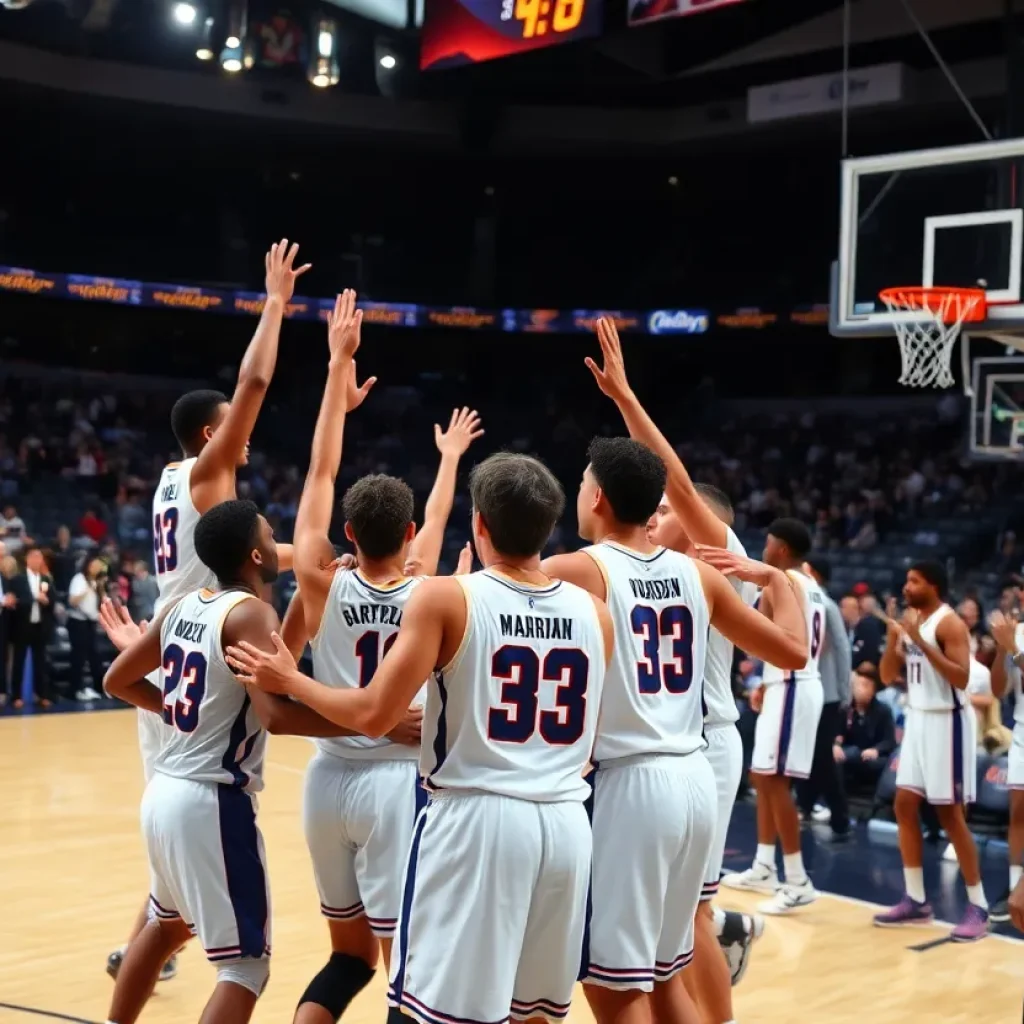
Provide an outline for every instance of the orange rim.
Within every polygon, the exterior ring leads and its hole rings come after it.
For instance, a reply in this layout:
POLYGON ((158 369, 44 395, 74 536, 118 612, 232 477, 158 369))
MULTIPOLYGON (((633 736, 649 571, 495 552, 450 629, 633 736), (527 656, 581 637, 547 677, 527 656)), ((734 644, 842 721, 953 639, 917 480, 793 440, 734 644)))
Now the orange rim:
POLYGON ((941 312, 945 322, 979 322, 985 320, 987 315, 986 291, 977 288, 943 287, 891 287, 880 292, 880 297, 890 308, 906 311, 923 310, 932 313, 941 312))

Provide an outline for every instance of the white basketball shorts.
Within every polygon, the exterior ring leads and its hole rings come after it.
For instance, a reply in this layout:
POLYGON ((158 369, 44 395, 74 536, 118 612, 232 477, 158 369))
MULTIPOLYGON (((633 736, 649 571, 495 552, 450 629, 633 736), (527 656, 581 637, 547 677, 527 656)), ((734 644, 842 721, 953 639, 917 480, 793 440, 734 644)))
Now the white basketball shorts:
POLYGON ((727 839, 728 830, 743 770, 743 755, 742 742, 735 723, 705 724, 705 738, 708 745, 704 753, 714 775, 717 795, 717 808, 716 829, 701 895, 702 902, 713 899, 718 891, 727 839))
POLYGON ((976 717, 970 705, 957 710, 925 711, 907 708, 902 744, 899 751, 895 786, 916 792, 933 804, 959 804, 974 803, 976 796, 976 717))
POLYGON ((350 760, 319 751, 310 762, 305 775, 303 806, 303 826, 311 857, 323 916, 337 920, 349 920, 365 915, 374 934, 387 938, 393 937, 400 907, 406 864, 417 813, 426 803, 426 794, 421 785, 416 760, 350 760))
POLYGON ((593 819, 594 858, 591 921, 581 977, 585 984, 652 992, 655 981, 667 981, 693 960, 693 926, 715 837, 718 799, 712 770, 702 751, 683 756, 647 755, 603 762, 594 774, 593 819))
POLYGON ((410 851, 398 928, 391 959, 389 1003, 423 1024, 487 1024, 540 1017, 559 1023, 566 1018, 580 967, 591 865, 591 830, 584 804, 573 802, 540 803, 490 794, 449 792, 434 795, 417 819, 410 851))
POLYGON ((801 680, 796 682, 786 681, 765 686, 761 713, 757 719, 751 771, 758 774, 781 775, 797 778, 807 778, 811 772, 818 725, 823 705, 823 694, 820 680, 801 680))
POLYGON ((1013 731, 1013 737, 1010 749, 1008 753, 1008 764, 1007 783, 1010 789, 1024 789, 1024 723, 1015 723, 1013 731))
MULTIPOLYGON (((166 727, 160 715, 140 708, 137 713, 138 717, 138 730, 140 753, 142 761, 145 781, 148 783, 153 773, 153 763, 162 746, 165 734, 166 727)), ((158 669, 146 676, 147 680, 159 689, 162 688, 162 671, 158 669)))
POLYGON ((247 958, 259 959, 270 954, 270 898, 263 841, 256 823, 255 799, 241 789, 227 785, 175 778, 156 772, 147 786, 142 803, 141 814, 151 873, 150 906, 156 918, 171 920, 181 918, 199 939, 210 961, 216 963, 247 958))

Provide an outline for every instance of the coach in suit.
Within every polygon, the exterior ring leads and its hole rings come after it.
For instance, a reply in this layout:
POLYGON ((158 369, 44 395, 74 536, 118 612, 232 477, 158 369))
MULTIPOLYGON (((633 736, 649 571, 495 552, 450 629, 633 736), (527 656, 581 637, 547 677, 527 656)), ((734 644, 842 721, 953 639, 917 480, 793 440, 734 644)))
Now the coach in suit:
POLYGON ((48 572, 42 552, 38 547, 29 547, 25 554, 25 570, 11 581, 16 600, 13 623, 13 641, 14 653, 12 667, 11 691, 14 708, 23 707, 22 684, 27 652, 32 651, 35 692, 42 707, 51 707, 52 697, 46 647, 53 627, 53 581, 48 572))
MULTIPOLYGON (((10 580, 0 570, 0 707, 8 701, 8 649, 11 639, 11 625, 16 598, 12 586, 13 576, 10 580)), ((6 545, 0 540, 0 566, 6 560, 6 545)))

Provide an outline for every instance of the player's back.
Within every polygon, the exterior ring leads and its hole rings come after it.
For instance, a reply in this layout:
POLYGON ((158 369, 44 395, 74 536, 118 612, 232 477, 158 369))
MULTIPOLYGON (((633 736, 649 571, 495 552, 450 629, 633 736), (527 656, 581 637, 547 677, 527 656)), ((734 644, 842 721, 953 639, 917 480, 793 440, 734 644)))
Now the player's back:
POLYGON ((168 613, 161 626, 161 641, 164 705, 163 720, 168 727, 162 747, 152 763, 156 773, 197 782, 223 783, 252 792, 261 790, 266 734, 250 704, 249 696, 224 659, 221 631, 228 613, 241 601, 257 598, 240 590, 214 591, 202 589, 184 596, 168 613))
MULTIPOLYGON (((404 606, 423 577, 406 578, 388 586, 373 585, 357 570, 336 570, 325 606, 319 629, 311 644, 314 677, 323 684, 339 688, 356 688, 368 685, 381 660, 395 641, 401 624, 404 606)), ((321 750, 339 757, 369 760, 415 759, 420 755, 417 748, 394 743, 386 738, 340 737, 316 740, 321 750)), ((424 685, 414 702, 422 704, 426 697, 424 685)))
POLYGON ((197 460, 193 457, 167 465, 162 472, 153 500, 152 515, 155 569, 159 595, 155 608, 157 613, 171 601, 204 587, 212 587, 215 583, 214 576, 198 557, 195 549, 194 532, 201 515, 193 504, 191 493, 191 472, 197 460))
POLYGON ((795 671, 785 670, 765 663, 763 674, 763 682, 766 686, 781 683, 807 683, 821 685, 819 662, 824 637, 826 608, 822 591, 818 584, 809 576, 796 570, 789 570, 786 575, 797 584, 800 591, 805 619, 809 648, 807 661, 804 668, 795 671))
POLYGON ((704 706, 702 697, 707 641, 710 617, 698 570, 689 557, 663 548, 645 555, 609 541, 584 549, 599 566, 606 581, 607 601, 613 620, 616 642, 604 693, 601 726, 593 755, 598 762, 642 754, 689 754, 704 747, 703 730, 704 706))
MULTIPOLYGON (((917 645, 904 635, 908 704, 911 709, 926 711, 945 711, 962 708, 965 704, 957 691, 931 664, 917 645)), ((942 604, 920 625, 921 640, 934 647, 940 647, 935 634, 940 622, 949 614, 955 614, 948 604, 942 604)))
POLYGON ((564 581, 538 588, 488 570, 457 578, 464 591, 467 608, 466 629, 457 653, 429 682, 421 749, 421 772, 432 790, 476 791, 540 802, 585 801, 590 789, 582 775, 592 752, 605 674, 605 653, 602 629, 593 598, 585 591, 564 581))

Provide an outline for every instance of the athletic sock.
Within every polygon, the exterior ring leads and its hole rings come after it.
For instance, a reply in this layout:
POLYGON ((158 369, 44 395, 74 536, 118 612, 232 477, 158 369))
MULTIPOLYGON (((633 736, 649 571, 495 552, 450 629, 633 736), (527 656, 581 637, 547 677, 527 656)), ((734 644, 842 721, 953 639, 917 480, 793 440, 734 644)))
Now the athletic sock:
POLYGON ((1024 867, 1018 864, 1011 864, 1009 868, 1009 887, 1011 892, 1013 891, 1024 873, 1024 867))
POLYGON ((715 906, 712 910, 713 925, 716 937, 721 937, 726 920, 726 912, 715 906))
POLYGON ((758 843, 755 858, 755 862, 765 867, 775 869, 775 845, 758 843))
POLYGON ((970 903, 987 911, 988 907, 982 884, 966 885, 968 899, 970 903))
POLYGON ((804 866, 801 851, 793 854, 783 854, 783 860, 785 875, 785 882, 793 884, 801 884, 807 881, 807 875, 804 866))
POLYGON ((919 867, 912 868, 904 867, 905 888, 908 896, 917 903, 923 903, 926 901, 923 877, 923 868, 919 867))

